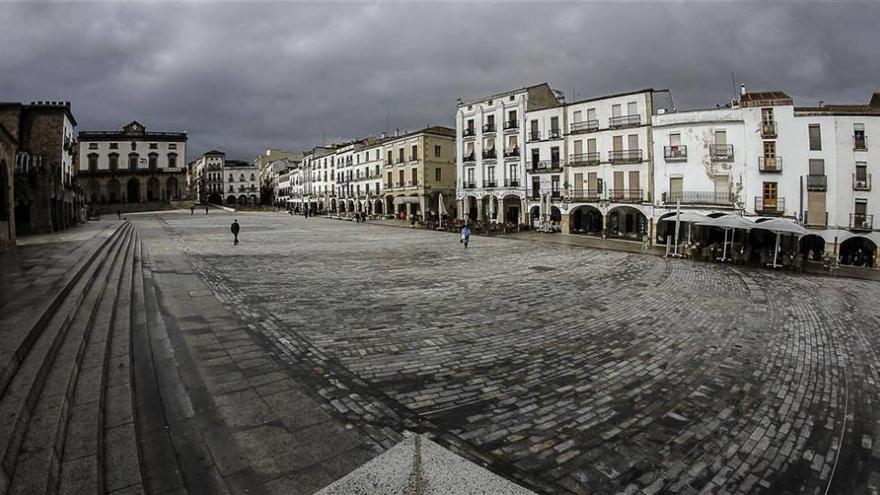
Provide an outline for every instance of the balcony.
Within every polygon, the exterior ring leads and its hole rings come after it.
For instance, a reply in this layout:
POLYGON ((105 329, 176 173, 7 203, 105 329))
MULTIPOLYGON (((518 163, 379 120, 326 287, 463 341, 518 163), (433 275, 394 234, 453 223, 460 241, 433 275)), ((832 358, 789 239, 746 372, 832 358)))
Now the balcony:
POLYGON ((551 140, 560 139, 562 138, 562 134, 560 130, 561 129, 555 128, 557 129, 550 129, 548 132, 547 138, 545 139, 551 140))
POLYGON ((853 146, 854 151, 867 151, 867 142, 866 137, 863 133, 862 135, 854 135, 854 148, 853 146))
POLYGON ((599 120, 586 120, 588 121, 576 122, 570 124, 570 134, 578 134, 595 132, 599 130, 599 120))
POLYGON ((762 138, 767 139, 777 138, 777 126, 775 121, 766 121, 762 123, 761 130, 761 134, 762 138))
POLYGON ((590 153, 575 154, 569 155, 569 164, 574 167, 583 166, 595 166, 600 164, 600 154, 597 152, 588 152, 590 153))
POLYGON ((600 201, 601 197, 601 192, 597 189, 570 189, 568 195, 569 200, 577 202, 596 202, 600 201))
POLYGON ((409 158, 409 162, 412 163, 417 163, 419 160, 418 156, 412 156, 409 158))
POLYGON ((853 176, 853 191, 871 191, 871 174, 867 174, 861 175, 854 173, 853 176))
POLYGON ((475 163, 476 159, 476 156, 474 152, 470 154, 463 157, 463 162, 467 164, 468 163, 475 163))
POLYGON ((710 156, 711 161, 716 162, 724 162, 733 161, 734 157, 734 152, 733 145, 722 145, 714 144, 709 146, 710 156))
POLYGON ((759 157, 759 172, 766 173, 781 173, 783 164, 781 157, 759 157))
POLYGON ((828 212, 816 212, 811 215, 809 211, 805 211, 803 225, 809 228, 823 228, 827 227, 828 221, 828 212))
POLYGON ((476 133, 475 128, 464 128, 462 137, 466 139, 467 138, 472 138, 476 136, 476 133))
POLYGON ((807 179, 806 183, 808 191, 814 191, 823 192, 827 190, 827 176, 825 175, 811 174, 807 175, 807 179))
POLYGON ((406 187, 408 188, 412 188, 420 186, 418 181, 409 181, 406 183, 406 187))
POLYGON ((516 188, 520 186, 520 182, 519 179, 513 178, 515 179, 505 179, 504 182, 504 187, 511 188, 516 188))
POLYGON ((640 126, 640 115, 636 114, 637 115, 615 116, 609 118, 609 127, 613 129, 640 126))
POLYGON ((486 188, 496 188, 497 186, 497 181, 494 179, 488 179, 483 181, 483 187, 486 188))
POLYGON ((532 173, 553 173, 562 171, 562 165, 561 161, 557 159, 558 160, 543 160, 532 164, 532 165, 529 171, 532 173))
POLYGON ((855 231, 861 231, 868 232, 873 230, 873 215, 872 215, 854 213, 849 215, 849 229, 855 231))
POLYGON ((386 190, 394 189, 392 183, 389 182, 384 185, 384 186, 386 190))
POLYGON ((609 189, 609 199, 614 202, 633 203, 638 203, 642 202, 643 196, 643 189, 609 189))
POLYGON ((496 127, 494 123, 488 123, 483 125, 482 129, 483 133, 492 133, 496 132, 496 127))
POLYGON ((505 121, 503 125, 503 129, 506 131, 514 131, 518 129, 518 121, 516 120, 512 120, 510 121, 505 121))
POLYGON ((539 141, 541 140, 541 136, 540 132, 536 130, 531 130, 533 131, 530 131, 527 137, 527 141, 530 142, 539 141))
POLYGON ((472 181, 464 181, 462 184, 463 189, 475 189, 476 187, 476 182, 472 181))
POLYGON ((609 151, 609 162, 613 164, 632 163, 637 163, 642 161, 642 149, 636 150, 627 150, 609 151))
POLYGON ((386 167, 390 167, 393 166, 394 163, 393 160, 386 160, 386 164, 385 162, 386 167))
POLYGON ((520 156, 520 152, 519 147, 515 147, 515 148, 509 150, 505 150, 504 153, 504 157, 505 159, 510 158, 517 158, 520 156))
POLYGON ((562 196, 562 194, 560 190, 556 189, 553 190, 552 189, 550 195, 551 199, 560 199, 562 196))
POLYGON ((678 145, 674 146, 664 146, 664 158, 666 162, 678 162, 687 160, 687 147, 683 145, 678 145))
POLYGON ((678 203, 690 205, 703 205, 732 206, 735 201, 734 194, 729 192, 703 191, 682 191, 678 192, 671 192, 663 193, 662 198, 663 202, 669 205, 678 203))
POLYGON ((785 202, 784 198, 769 199, 765 199, 762 197, 755 197, 755 213, 759 215, 772 216, 780 216, 784 213, 785 207, 785 202))
POLYGON ((497 157, 497 153, 495 149, 491 149, 487 150, 483 150, 482 153, 482 158, 485 160, 492 159, 496 159, 497 157))

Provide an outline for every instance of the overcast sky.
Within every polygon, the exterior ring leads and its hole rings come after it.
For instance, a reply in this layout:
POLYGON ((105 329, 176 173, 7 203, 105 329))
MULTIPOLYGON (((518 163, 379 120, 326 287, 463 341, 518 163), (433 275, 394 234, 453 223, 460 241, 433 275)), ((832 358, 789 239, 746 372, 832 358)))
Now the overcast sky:
POLYGON ((363 137, 390 128, 410 129, 431 124, 454 125, 456 98, 475 98, 544 81, 578 99, 647 87, 671 89, 677 109, 711 107, 732 97, 731 70, 749 88, 787 90, 800 105, 815 105, 820 99, 830 103, 866 103, 873 91, 880 91, 880 2, 856 4, 664 3, 614 5, 609 3, 469 4, 418 3, 268 4, 203 3, 179 5, 150 3, 1 4, 0 9, 0 101, 70 100, 81 131, 114 129, 136 119, 152 130, 189 132, 189 159, 211 148, 225 149, 231 158, 250 159, 266 148, 307 149, 333 137, 363 137))

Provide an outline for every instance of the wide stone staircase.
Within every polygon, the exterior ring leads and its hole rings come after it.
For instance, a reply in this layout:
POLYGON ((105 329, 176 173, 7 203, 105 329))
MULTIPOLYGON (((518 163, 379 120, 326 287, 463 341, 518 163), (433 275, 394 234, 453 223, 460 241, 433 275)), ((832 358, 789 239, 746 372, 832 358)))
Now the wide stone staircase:
POLYGON ((164 490, 181 487, 174 454, 165 432, 160 401, 150 402, 158 388, 149 349, 147 291, 152 290, 144 275, 144 248, 132 224, 125 220, 112 227, 109 235, 78 246, 70 254, 71 266, 39 294, 24 294, 18 299, 7 298, 0 312, 0 375, 0 494, 93 493, 150 493, 151 462, 172 463, 161 467, 164 490), (146 456, 157 461, 141 462, 146 456), (155 411, 138 415, 138 411, 155 411))

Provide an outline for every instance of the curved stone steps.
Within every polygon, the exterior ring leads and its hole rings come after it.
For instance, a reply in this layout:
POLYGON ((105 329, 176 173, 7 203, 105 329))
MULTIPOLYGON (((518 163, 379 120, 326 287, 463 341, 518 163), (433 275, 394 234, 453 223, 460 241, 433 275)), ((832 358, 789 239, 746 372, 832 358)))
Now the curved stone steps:
MULTIPOLYGON (((78 422, 84 417, 99 415, 97 396, 91 383, 98 380, 103 370, 100 353, 89 346, 92 335, 97 334, 101 340, 101 331, 96 323, 101 312, 111 312, 114 303, 112 295, 107 293, 108 281, 121 275, 120 255, 131 241, 133 230, 130 224, 126 224, 99 262, 91 282, 82 292, 82 299, 70 314, 68 330, 60 336, 56 353, 45 357, 48 368, 45 381, 34 403, 33 412, 16 456, 9 493, 53 493, 57 488, 68 430, 68 420, 76 409, 78 422)), ((75 423, 72 435, 79 436, 75 446, 77 451, 94 452, 96 439, 80 431, 75 423)))

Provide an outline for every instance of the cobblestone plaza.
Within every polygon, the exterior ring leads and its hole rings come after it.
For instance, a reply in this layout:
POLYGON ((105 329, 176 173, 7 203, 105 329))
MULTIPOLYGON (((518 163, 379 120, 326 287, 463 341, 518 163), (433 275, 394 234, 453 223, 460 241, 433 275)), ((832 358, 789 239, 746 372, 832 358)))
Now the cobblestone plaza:
POLYGON ((132 218, 136 228, 146 233, 148 251, 181 250, 212 292, 247 328, 264 349, 330 415, 380 450, 395 443, 404 429, 425 432, 450 449, 536 491, 558 493, 870 493, 880 487, 880 446, 875 445, 880 424, 873 402, 878 394, 880 291, 874 282, 795 275, 502 238, 474 238, 466 251, 451 234, 274 214, 238 214, 241 244, 233 247, 229 214, 191 215, 187 212, 132 218))

